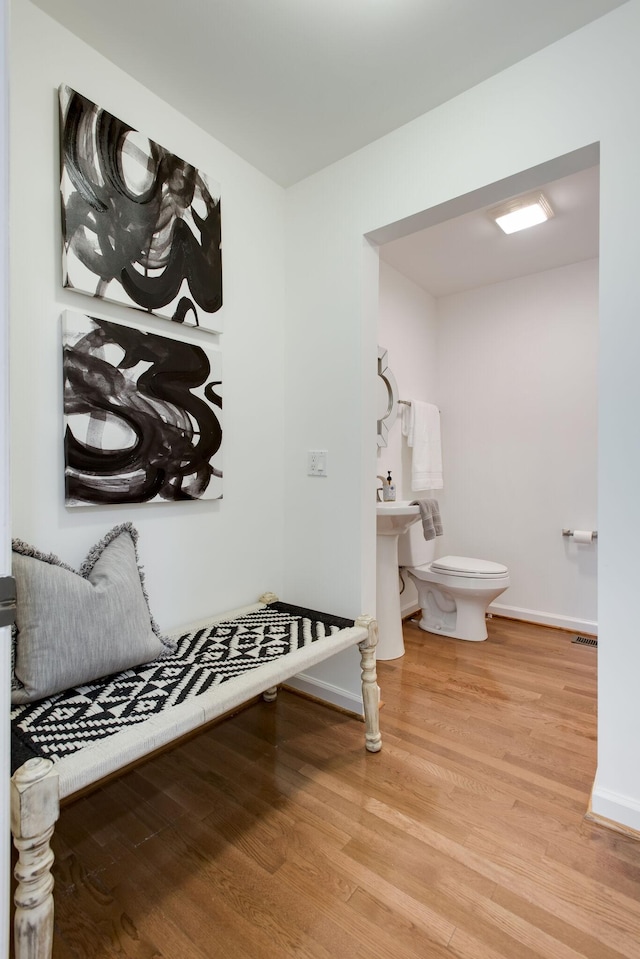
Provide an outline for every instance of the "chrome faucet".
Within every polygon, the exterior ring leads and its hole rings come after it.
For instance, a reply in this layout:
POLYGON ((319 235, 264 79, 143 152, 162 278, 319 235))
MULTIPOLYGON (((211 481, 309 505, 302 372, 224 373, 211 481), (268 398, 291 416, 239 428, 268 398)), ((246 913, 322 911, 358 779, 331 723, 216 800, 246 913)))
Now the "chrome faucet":
POLYGON ((383 492, 384 495, 384 488, 387 484, 387 481, 385 477, 377 474, 376 478, 382 481, 383 486, 376 489, 376 501, 379 502, 381 501, 380 493, 383 492))

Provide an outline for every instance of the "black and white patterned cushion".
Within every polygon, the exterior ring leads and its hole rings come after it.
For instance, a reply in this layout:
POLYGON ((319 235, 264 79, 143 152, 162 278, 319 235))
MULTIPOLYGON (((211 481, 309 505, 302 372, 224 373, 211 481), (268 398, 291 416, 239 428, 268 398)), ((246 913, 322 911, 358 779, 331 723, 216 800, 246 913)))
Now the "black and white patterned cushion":
POLYGON ((56 761, 79 750, 103 741, 127 727, 131 727, 262 665, 353 625, 353 621, 275 602, 257 611, 184 634, 178 639, 175 653, 160 660, 124 671, 96 682, 74 688, 35 703, 17 706, 12 709, 12 763, 14 769, 28 758, 40 756, 56 761))

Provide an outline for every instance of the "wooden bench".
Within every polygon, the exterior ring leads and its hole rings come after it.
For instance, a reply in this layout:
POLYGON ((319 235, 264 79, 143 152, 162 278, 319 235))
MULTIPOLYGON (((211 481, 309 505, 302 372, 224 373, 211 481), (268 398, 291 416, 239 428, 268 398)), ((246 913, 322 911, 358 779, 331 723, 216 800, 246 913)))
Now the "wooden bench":
MULTIPOLYGON (((326 634, 322 623, 311 640, 308 636, 299 647, 253 666, 177 705, 171 705, 147 719, 56 759, 39 756, 26 760, 11 777, 11 829, 17 852, 14 932, 16 959, 51 959, 53 939, 53 855, 50 845, 61 801, 123 770, 260 695, 269 702, 276 699, 278 685, 300 672, 354 645, 359 646, 361 670, 366 750, 377 753, 382 746, 378 720, 379 694, 376 677, 375 652, 378 637, 376 620, 369 616, 360 616, 352 626, 334 626, 326 634)), ((174 634, 176 638, 210 629, 212 635, 225 630, 223 624, 239 625, 234 621, 275 608, 277 597, 269 593, 262 596, 259 603, 193 624, 174 634)), ((301 622, 315 624, 313 610, 301 622)))

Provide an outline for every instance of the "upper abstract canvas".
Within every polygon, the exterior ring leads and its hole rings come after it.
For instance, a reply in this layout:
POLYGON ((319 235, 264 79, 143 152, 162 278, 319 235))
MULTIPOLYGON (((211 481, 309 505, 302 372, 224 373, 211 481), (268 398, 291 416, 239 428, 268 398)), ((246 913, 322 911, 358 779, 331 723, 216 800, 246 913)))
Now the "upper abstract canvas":
POLYGON ((65 85, 60 88, 61 128, 61 178, 64 286, 86 294, 137 308, 177 322, 197 326, 212 332, 223 332, 220 193, 219 185, 195 168, 65 85))

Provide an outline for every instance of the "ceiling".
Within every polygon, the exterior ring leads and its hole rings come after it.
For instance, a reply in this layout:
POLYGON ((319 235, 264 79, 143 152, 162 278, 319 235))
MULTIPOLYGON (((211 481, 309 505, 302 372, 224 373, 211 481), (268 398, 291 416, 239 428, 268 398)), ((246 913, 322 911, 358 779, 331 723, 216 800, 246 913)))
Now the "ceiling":
POLYGON ((256 0, 35 0, 35 4, 277 183, 288 186, 360 148, 617 7, 627 0, 256 0))
POLYGON ((379 251, 381 258, 436 298, 463 291, 563 266, 599 256, 599 167, 595 166, 550 182, 540 187, 554 212, 554 217, 545 223, 510 235, 504 235, 486 213, 494 204, 451 219, 380 246, 379 251))

